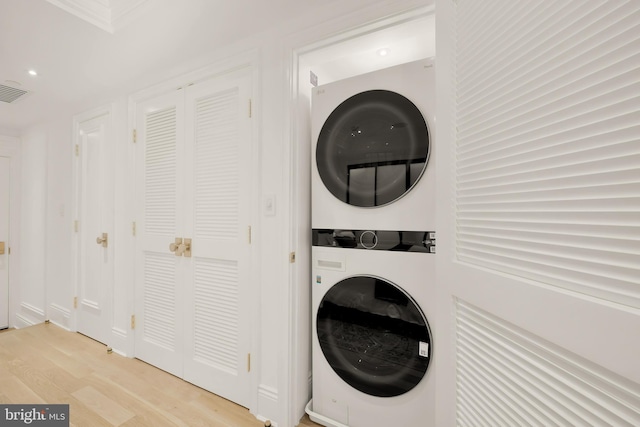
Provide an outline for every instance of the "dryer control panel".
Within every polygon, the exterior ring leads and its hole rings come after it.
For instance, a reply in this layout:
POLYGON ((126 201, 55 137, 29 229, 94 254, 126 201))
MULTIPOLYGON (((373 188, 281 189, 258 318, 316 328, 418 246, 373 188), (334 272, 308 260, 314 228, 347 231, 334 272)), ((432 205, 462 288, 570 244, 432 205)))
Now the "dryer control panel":
POLYGON ((435 254, 436 245, 436 235, 435 231, 358 230, 320 229, 312 229, 312 242, 313 246, 346 248, 372 250, 416 252, 435 254))

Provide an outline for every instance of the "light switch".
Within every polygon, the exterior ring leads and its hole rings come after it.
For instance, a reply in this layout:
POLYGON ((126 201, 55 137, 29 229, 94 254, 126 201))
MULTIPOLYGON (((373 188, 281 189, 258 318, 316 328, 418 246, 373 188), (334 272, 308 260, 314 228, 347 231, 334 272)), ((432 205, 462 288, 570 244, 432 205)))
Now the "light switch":
POLYGON ((275 196, 273 195, 265 195, 263 199, 263 205, 264 215, 267 216, 274 216, 275 214, 275 196))

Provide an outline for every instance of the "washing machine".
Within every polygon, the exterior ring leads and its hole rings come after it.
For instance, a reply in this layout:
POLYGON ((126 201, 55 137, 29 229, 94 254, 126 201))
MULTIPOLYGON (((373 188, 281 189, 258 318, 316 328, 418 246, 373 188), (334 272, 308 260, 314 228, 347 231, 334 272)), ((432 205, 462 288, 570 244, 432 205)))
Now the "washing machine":
POLYGON ((435 381, 433 365, 433 343, 430 320, 435 317, 435 239, 433 233, 315 229, 313 233, 312 262, 312 349, 313 397, 306 410, 313 421, 331 427, 412 426, 433 427, 435 422, 435 381))
POLYGON ((396 66, 317 87, 312 91, 312 229, 402 230, 428 230, 433 228, 435 213, 435 169, 429 162, 434 150, 433 140, 435 121, 435 80, 434 59, 430 58, 396 66))

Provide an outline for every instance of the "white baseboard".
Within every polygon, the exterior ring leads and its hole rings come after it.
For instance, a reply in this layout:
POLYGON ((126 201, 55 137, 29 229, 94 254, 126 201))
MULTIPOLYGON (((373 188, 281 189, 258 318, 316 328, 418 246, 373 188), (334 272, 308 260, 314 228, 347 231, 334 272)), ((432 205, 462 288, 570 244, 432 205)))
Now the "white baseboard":
POLYGON ((36 323, 25 317, 20 314, 15 314, 15 329, 19 329, 35 325, 36 323))
POLYGON ((53 303, 49 307, 49 320, 53 323, 67 330, 70 330, 70 323, 71 311, 57 304, 53 303))
POLYGON ((111 327, 111 337, 109 341, 109 345, 114 352, 125 357, 128 357, 127 351, 128 337, 127 331, 116 327, 111 327))
POLYGON ((263 422, 270 420, 272 426, 277 427, 277 422, 272 421, 278 417, 278 390, 272 387, 264 385, 260 385, 258 388, 258 409, 256 418, 263 422))
POLYGON ((41 309, 25 302, 20 304, 20 312, 16 314, 16 321, 20 320, 25 322, 28 324, 25 326, 31 326, 45 321, 45 312, 41 309))

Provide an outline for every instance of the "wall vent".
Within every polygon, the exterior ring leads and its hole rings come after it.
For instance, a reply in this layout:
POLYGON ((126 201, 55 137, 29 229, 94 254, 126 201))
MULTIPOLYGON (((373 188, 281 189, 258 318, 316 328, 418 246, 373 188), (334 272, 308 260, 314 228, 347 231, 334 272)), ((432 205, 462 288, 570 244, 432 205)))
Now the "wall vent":
POLYGON ((28 91, 0 84, 0 101, 7 103, 12 103, 16 101, 20 98, 28 93, 28 91))

